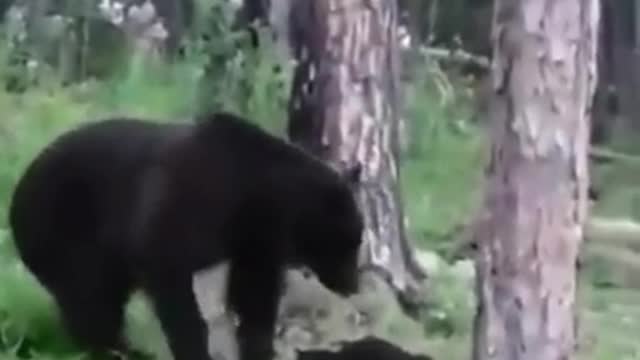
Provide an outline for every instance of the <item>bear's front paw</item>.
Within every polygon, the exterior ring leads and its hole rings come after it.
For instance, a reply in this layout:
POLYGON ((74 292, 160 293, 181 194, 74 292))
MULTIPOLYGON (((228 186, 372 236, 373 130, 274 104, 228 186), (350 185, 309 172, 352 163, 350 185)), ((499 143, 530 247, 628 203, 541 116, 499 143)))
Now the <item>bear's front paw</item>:
POLYGON ((240 349, 240 360, 273 360, 274 357, 273 340, 267 337, 260 337, 254 336, 249 339, 243 340, 240 349))

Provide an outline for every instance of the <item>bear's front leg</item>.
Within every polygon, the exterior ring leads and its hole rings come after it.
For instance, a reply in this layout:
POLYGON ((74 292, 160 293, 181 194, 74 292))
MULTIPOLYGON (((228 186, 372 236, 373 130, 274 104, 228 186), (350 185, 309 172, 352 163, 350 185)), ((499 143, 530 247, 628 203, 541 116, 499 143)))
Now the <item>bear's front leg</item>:
POLYGON ((282 270, 277 264, 269 265, 264 262, 264 256, 262 261, 255 259, 259 263, 248 264, 241 261, 232 262, 227 285, 227 304, 237 315, 239 319, 239 324, 236 330, 239 354, 239 360, 271 360, 274 356, 273 344, 275 331, 275 325, 281 291, 282 270))
MULTIPOLYGON (((236 332, 239 360, 272 360, 274 356, 274 336, 280 298, 283 288, 284 272, 289 260, 290 231, 291 227, 288 220, 288 209, 276 198, 270 197, 275 193, 262 190, 249 196, 235 214, 235 219, 228 225, 230 230, 224 242, 229 246, 229 262, 230 266, 226 289, 226 307, 238 316, 239 323, 236 332)), ((258 190, 265 186, 255 185, 258 190)))
POLYGON ((171 351, 175 360, 212 360, 208 352, 207 341, 207 329, 206 324, 200 314, 197 302, 192 289, 192 276, 187 273, 182 274, 165 272, 161 272, 148 276, 145 280, 145 288, 153 302, 154 307, 168 342, 171 351))

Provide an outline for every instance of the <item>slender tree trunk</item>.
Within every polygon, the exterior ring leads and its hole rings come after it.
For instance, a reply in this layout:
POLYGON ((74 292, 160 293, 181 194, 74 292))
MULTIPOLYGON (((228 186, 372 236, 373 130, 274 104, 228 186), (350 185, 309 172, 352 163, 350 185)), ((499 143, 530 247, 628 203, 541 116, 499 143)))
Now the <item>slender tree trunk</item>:
POLYGON ((633 34, 634 46, 635 50, 640 49, 640 18, 639 20, 640 12, 640 0, 632 0, 633 12, 633 20, 632 18, 633 26, 633 34))
POLYGON ((189 28, 193 23, 195 8, 194 0, 157 0, 152 2, 155 8, 157 16, 161 18, 164 27, 168 34, 164 42, 167 54, 169 59, 174 60, 179 53, 181 43, 189 33, 189 28))
POLYGON ((356 192, 366 223, 362 253, 362 263, 383 271, 392 285, 401 295, 410 295, 425 274, 413 259, 412 249, 405 234, 402 206, 400 199, 398 160, 398 122, 397 103, 398 55, 396 31, 397 6, 394 0, 297 0, 293 6, 292 27, 292 42, 295 57, 299 62, 295 74, 290 106, 289 137, 337 168, 362 167, 361 186, 356 192))
POLYGON ((640 110, 640 104, 637 100, 640 93, 640 73, 638 64, 639 58, 636 48, 635 17, 634 0, 627 1, 602 1, 604 13, 603 23, 604 29, 607 33, 607 37, 604 42, 608 65, 608 73, 611 83, 615 86, 614 91, 619 104, 619 116, 616 120, 615 133, 633 131, 640 128, 636 115, 640 110))
POLYGON ((525 359, 562 360, 573 358, 577 341, 576 317, 577 257, 583 237, 583 227, 587 213, 588 163, 589 130, 592 99, 597 80, 596 67, 597 30, 600 16, 598 0, 496 0, 492 38, 494 46, 493 81, 494 85, 493 140, 491 159, 488 169, 488 189, 485 201, 486 209, 477 232, 479 249, 476 265, 477 275, 478 312, 475 324, 474 359, 510 360, 525 359))
POLYGON ((438 0, 398 0, 398 5, 401 13, 400 22, 407 26, 409 34, 411 35, 413 43, 412 46, 422 45, 426 45, 428 42, 433 30, 437 16, 438 0))
POLYGON ((591 132, 591 144, 602 144, 608 142, 615 128, 617 118, 619 115, 619 97, 615 79, 615 51, 616 45, 615 36, 616 34, 612 7, 615 5, 608 1, 602 1, 600 6, 601 10, 601 20, 599 29, 598 62, 598 82, 594 99, 591 132))

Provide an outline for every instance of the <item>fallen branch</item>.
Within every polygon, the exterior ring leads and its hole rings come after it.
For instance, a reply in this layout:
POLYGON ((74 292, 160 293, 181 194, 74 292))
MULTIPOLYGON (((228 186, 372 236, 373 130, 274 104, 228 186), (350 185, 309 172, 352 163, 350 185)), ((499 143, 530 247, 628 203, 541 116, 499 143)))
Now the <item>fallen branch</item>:
POLYGON ((603 243, 595 243, 585 247, 585 270, 588 272, 593 271, 598 272, 598 276, 606 280, 606 282, 616 286, 638 289, 640 288, 640 254, 623 248, 609 246, 603 243), (591 266, 598 261, 604 267, 593 267, 591 266), (599 273, 604 270, 606 273, 599 273))
MULTIPOLYGON (((620 218, 616 219, 597 217, 592 217, 587 222, 585 226, 585 236, 588 243, 602 243, 609 247, 622 248, 636 252, 640 255, 640 223, 630 219, 620 218)), ((448 261, 471 257, 477 247, 473 240, 473 232, 471 226, 459 226, 455 231, 456 235, 452 237, 454 242, 447 257, 448 261)))
POLYGON ((608 162, 617 161, 632 162, 636 162, 640 163, 640 156, 631 155, 618 152, 608 149, 602 147, 592 146, 589 152, 589 156, 593 161, 598 162, 608 162))
MULTIPOLYGON (((615 267, 629 271, 630 270, 640 275, 640 254, 623 249, 610 247, 603 244, 594 244, 586 249, 588 257, 598 257, 610 264, 609 268, 615 267)), ((640 276, 638 278, 640 281, 640 276)))
POLYGON ((442 48, 428 47, 419 47, 419 53, 425 56, 436 60, 452 62, 462 64, 471 64, 488 71, 490 68, 490 61, 488 57, 473 54, 461 49, 450 50, 442 48))
POLYGON ((640 223, 630 219, 611 219, 594 217, 589 220, 585 227, 586 238, 590 241, 606 244, 609 247, 614 246, 621 247, 625 247, 634 251, 640 253, 640 223))

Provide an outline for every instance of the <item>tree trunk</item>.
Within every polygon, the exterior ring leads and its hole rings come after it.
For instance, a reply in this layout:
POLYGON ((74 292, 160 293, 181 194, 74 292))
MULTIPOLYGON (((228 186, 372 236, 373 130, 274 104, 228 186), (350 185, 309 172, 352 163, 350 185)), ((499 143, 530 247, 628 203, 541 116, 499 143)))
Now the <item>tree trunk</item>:
POLYGON ((640 14, 640 0, 632 0, 633 4, 633 20, 632 18, 634 28, 633 31, 634 46, 635 50, 640 49, 640 22, 639 18, 640 14))
POLYGON ((292 45, 298 64, 294 78, 290 107, 289 136, 292 140, 339 169, 361 166, 361 186, 355 191, 366 222, 362 255, 363 264, 382 271, 401 296, 400 300, 409 300, 425 274, 414 259, 412 249, 405 234, 402 206, 399 192, 397 87, 398 67, 398 55, 396 31, 397 6, 395 1, 383 0, 297 0, 293 6, 292 27, 292 45))
POLYGON ((165 42, 165 46, 169 59, 174 60, 179 53, 182 41, 189 33, 189 28, 193 23, 196 9, 194 0, 156 0, 152 2, 156 10, 157 15, 161 18, 165 29, 168 33, 165 42))
POLYGON ((438 0, 398 0, 398 4, 401 16, 399 18, 399 22, 407 27, 409 33, 412 39, 412 46, 423 45, 427 45, 432 34, 437 16, 438 0))
POLYGON ((476 233, 479 249, 476 260, 478 311, 475 321, 474 359, 510 360, 525 359, 563 360, 572 358, 577 344, 576 307, 577 275, 576 263, 583 236, 583 229, 587 213, 588 163, 589 132, 592 100, 597 80, 596 66, 597 32, 600 14, 597 0, 496 0, 492 38, 494 46, 493 79, 494 86, 493 121, 493 143, 488 171, 488 186, 483 214, 476 233))
POLYGON ((612 7, 615 5, 608 1, 601 1, 601 22, 599 30, 598 63, 598 82, 594 99, 591 132, 591 140, 592 144, 596 145, 608 143, 615 127, 617 118, 619 114, 619 109, 618 100, 619 96, 616 90, 615 71, 615 59, 616 35, 613 12, 612 7))
POLYGON ((636 45, 634 0, 625 1, 602 1, 603 9, 603 28, 606 37, 603 42, 603 50, 606 56, 608 81, 614 86, 613 90, 619 105, 619 118, 616 118, 615 131, 617 136, 620 132, 625 134, 631 130, 638 130, 640 123, 636 118, 640 108, 640 104, 637 100, 640 93, 640 74, 638 63, 639 57, 636 50, 636 45))

